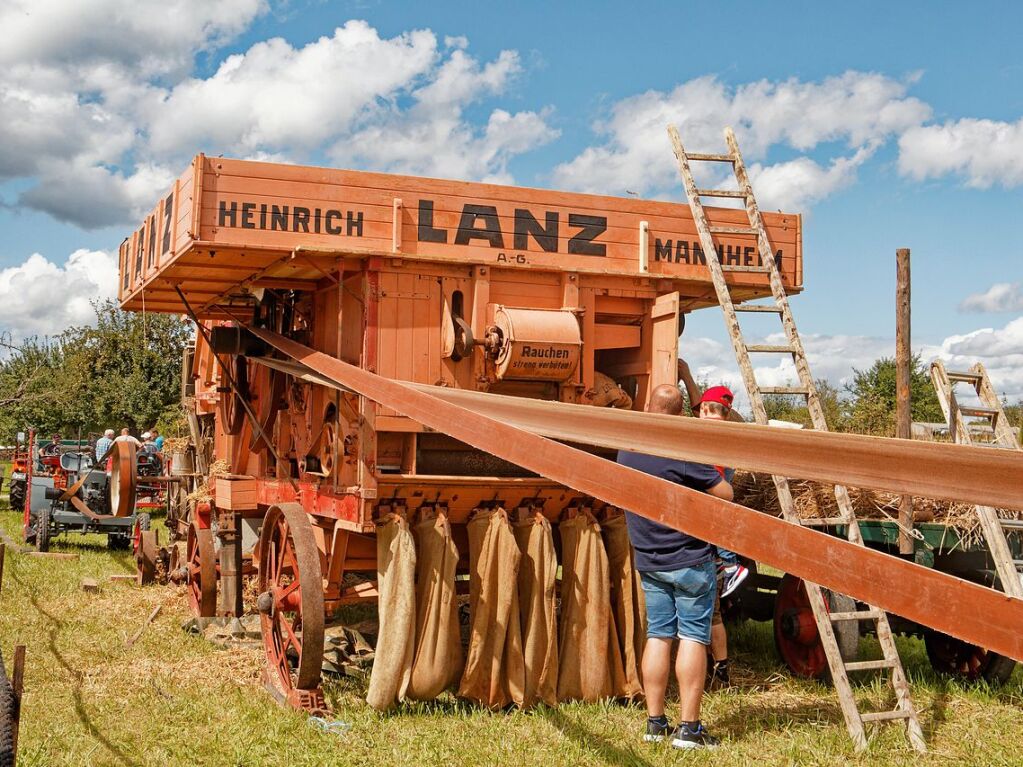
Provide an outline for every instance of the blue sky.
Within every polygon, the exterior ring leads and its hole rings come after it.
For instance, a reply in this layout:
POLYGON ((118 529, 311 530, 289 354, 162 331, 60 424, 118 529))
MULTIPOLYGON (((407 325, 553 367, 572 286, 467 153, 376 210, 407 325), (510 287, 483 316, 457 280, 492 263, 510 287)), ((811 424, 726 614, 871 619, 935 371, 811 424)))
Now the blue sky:
MULTIPOLYGON (((1000 390, 1023 397, 1023 265, 1016 228, 1023 194, 1023 54, 1020 49, 1021 5, 1008 3, 649 3, 444 3, 91 0, 0 0, 0 24, 8 39, 0 55, 0 326, 15 335, 52 332, 87 317, 89 297, 111 293, 110 251, 195 151, 622 194, 629 188, 650 196, 682 200, 662 125, 676 120, 690 149, 712 149, 726 123, 734 122, 763 206, 804 212, 806 291, 793 304, 817 373, 839 381, 894 348, 894 251, 913 248, 914 348, 956 366, 983 359, 1000 390)), ((681 347, 708 380, 736 380, 718 312, 704 312, 690 321, 681 347)), ((790 367, 763 368, 764 380, 784 380, 790 367)))

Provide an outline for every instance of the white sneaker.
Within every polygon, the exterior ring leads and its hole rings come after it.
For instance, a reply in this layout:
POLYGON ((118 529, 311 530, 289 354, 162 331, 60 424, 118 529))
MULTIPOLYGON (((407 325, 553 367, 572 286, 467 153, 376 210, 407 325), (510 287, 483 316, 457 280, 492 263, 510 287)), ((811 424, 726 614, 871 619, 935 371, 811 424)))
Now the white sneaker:
POLYGON ((722 599, 730 595, 742 584, 749 574, 749 569, 740 564, 736 564, 729 567, 722 568, 723 584, 722 590, 720 596, 722 599))

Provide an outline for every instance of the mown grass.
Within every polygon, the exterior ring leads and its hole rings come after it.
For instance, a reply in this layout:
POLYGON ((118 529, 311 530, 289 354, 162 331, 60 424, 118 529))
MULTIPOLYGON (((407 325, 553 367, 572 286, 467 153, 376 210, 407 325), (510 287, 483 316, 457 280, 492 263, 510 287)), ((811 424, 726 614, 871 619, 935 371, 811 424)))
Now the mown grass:
MULTIPOLYGON (((1018 669, 1011 684, 998 690, 961 686, 933 675, 919 640, 899 639, 931 752, 922 759, 908 747, 898 727, 883 728, 866 754, 854 754, 832 691, 825 686, 789 679, 776 659, 768 625, 749 623, 731 632, 735 689, 709 695, 703 719, 726 743, 714 754, 682 754, 638 740, 645 713, 640 706, 574 704, 528 712, 490 713, 448 697, 432 704, 409 705, 385 716, 364 705, 365 684, 349 679, 332 680, 325 685, 337 718, 352 725, 342 734, 326 734, 311 727, 303 715, 277 707, 259 686, 260 654, 257 650, 222 650, 180 629, 188 614, 183 590, 172 587, 136 588, 133 583, 108 581, 109 574, 134 572, 129 552, 108 552, 102 537, 61 537, 53 549, 78 553, 77 560, 55 560, 8 553, 0 598, 0 646, 8 659, 15 643, 26 643, 28 656, 20 751, 20 765, 467 765, 702 765, 962 764, 1015 765, 1023 763, 1020 706, 1023 701, 1023 677, 1018 669), (133 647, 124 645, 158 603, 163 611, 133 647), (85 576, 100 581, 100 593, 84 593, 79 586, 85 576)), ((886 693, 876 681, 856 688, 859 699, 881 701, 886 693)), ((20 521, 14 513, 2 512, 0 523, 11 536, 19 537, 20 521)))

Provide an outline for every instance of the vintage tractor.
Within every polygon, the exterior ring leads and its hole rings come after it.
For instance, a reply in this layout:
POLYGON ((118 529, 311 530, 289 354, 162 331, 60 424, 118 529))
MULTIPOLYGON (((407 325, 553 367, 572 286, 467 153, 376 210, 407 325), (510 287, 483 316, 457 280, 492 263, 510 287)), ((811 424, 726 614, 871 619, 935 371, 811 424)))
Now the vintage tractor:
POLYGON ((136 453, 134 444, 129 442, 115 442, 111 449, 112 462, 110 473, 96 463, 92 450, 72 450, 56 453, 52 474, 31 474, 31 496, 24 513, 25 539, 40 551, 48 551, 53 536, 66 532, 105 534, 110 548, 129 548, 142 532, 150 528, 149 514, 136 514, 136 453))

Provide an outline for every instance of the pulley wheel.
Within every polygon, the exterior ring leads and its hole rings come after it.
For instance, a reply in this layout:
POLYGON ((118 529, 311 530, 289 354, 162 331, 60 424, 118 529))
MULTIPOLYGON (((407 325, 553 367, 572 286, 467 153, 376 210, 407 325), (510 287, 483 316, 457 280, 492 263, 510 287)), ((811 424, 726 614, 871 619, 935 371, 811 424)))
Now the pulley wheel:
POLYGON ((227 365, 231 370, 234 380, 233 387, 229 381, 224 381, 224 386, 231 386, 231 390, 222 392, 218 404, 220 412, 220 424, 227 435, 236 435, 241 431, 245 418, 245 410, 241 400, 247 400, 249 396, 248 377, 248 364, 246 358, 236 354, 227 365))
POLYGON ((109 489, 111 512, 115 517, 127 517, 134 513, 137 489, 136 484, 136 448, 134 443, 129 441, 114 441, 113 447, 109 489))
POLYGON ((259 540, 258 603, 267 668, 266 681, 272 693, 281 701, 287 701, 294 690, 313 690, 319 686, 323 653, 324 618, 323 586, 319 552, 308 515, 299 503, 288 503, 271 507, 264 519, 259 540))
POLYGON ((216 613, 216 590, 217 586, 216 557, 212 530, 200 528, 194 520, 189 526, 187 541, 187 581, 192 612, 199 617, 214 617, 216 613))
POLYGON ((136 553, 136 562, 137 566, 136 581, 139 586, 151 585, 155 581, 157 562, 157 554, 158 544, 156 531, 150 530, 144 530, 140 532, 138 547, 136 553))

